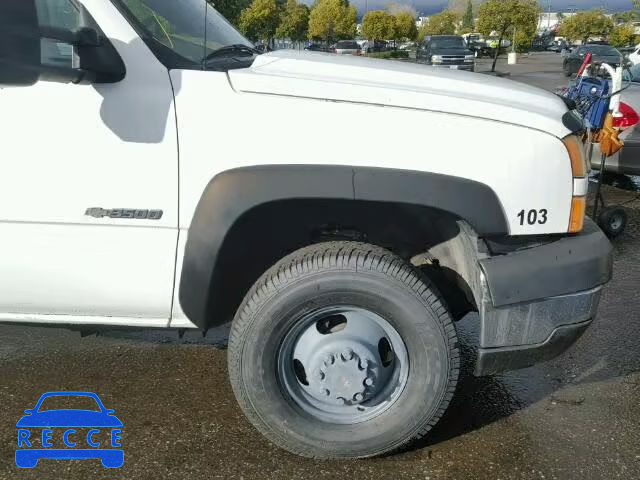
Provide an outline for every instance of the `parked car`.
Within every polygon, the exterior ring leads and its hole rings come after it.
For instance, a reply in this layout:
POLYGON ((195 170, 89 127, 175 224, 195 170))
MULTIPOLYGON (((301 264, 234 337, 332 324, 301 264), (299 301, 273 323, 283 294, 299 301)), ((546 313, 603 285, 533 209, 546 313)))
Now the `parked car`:
MULTIPOLYGON (((427 434, 446 412, 456 390, 461 367, 456 322, 473 310, 474 374, 480 376, 529 366, 562 353, 588 328, 596 314, 600 295, 612 272, 611 244, 585 215, 586 161, 582 147, 582 122, 557 95, 518 82, 401 62, 283 50, 258 55, 250 43, 206 1, 144 0, 145 9, 127 0, 0 0, 0 240, 0 321, 93 330, 111 327, 197 329, 205 332, 232 320, 227 351, 230 384, 247 419, 273 443, 294 453, 315 458, 357 458, 385 454, 427 434), (74 55, 57 64, 42 63, 43 38, 67 45, 74 55), (66 21, 41 24, 44 11, 56 9, 65 2, 75 11, 66 21), (384 131, 359 142, 355 125, 384 125, 384 131), (350 127, 327 138, 309 124, 336 125, 336 121, 350 127), (276 136, 270 125, 286 125, 286 134, 276 136)), ((458 37, 452 37, 438 55, 453 50, 472 64, 458 37)), ((201 433, 201 442, 237 441, 212 428, 201 433)), ((182 412, 206 428, 211 422, 186 402, 182 412)), ((210 382, 195 378, 193 395, 211 398, 210 382)), ((210 366, 195 366, 198 375, 210 366)))
POLYGON ((569 49, 569 45, 563 40, 558 40, 560 41, 555 41, 547 46, 547 51, 551 51, 556 53, 560 53, 564 50, 568 50, 569 49))
POLYGON ((342 40, 338 41, 332 49, 334 53, 342 55, 360 55, 361 51, 360 45, 354 40, 342 40))
POLYGON ((475 58, 481 58, 491 56, 493 52, 493 49, 487 45, 486 41, 470 41, 468 44, 468 48, 474 53, 475 58))
POLYGON ((640 44, 636 45, 633 51, 628 55, 628 59, 629 61, 632 65, 636 65, 640 64, 640 44))
POLYGON ((368 40, 363 43, 362 48, 362 53, 368 54, 369 53, 375 53, 382 52, 388 50, 388 42, 384 41, 377 40, 373 41, 374 40, 368 40))
POLYGON ((622 101, 631 106, 636 112, 640 112, 640 64, 638 65, 633 65, 623 72, 623 87, 624 89, 621 95, 622 101))
POLYGON ((414 42, 406 42, 399 45, 398 49, 401 50, 408 50, 412 49, 416 47, 416 43, 414 42))
POLYGON ((306 46, 305 45, 304 50, 308 51, 325 52, 329 52, 330 50, 331 49, 324 44, 310 44, 306 46))
POLYGON ((427 37, 424 42, 419 45, 416 55, 417 62, 438 67, 443 67, 462 70, 474 71, 475 61, 475 54, 468 47, 462 36, 454 35, 441 35, 427 37))
POLYGON ((607 63, 615 68, 623 62, 623 56, 618 50, 611 46, 599 44, 587 44, 577 48, 564 58, 563 65, 564 74, 568 77, 578 72, 579 69, 588 53, 591 53, 593 57, 593 62, 600 63, 607 63))
MULTIPOLYGON (((606 159, 604 171, 629 175, 640 175, 640 126, 637 125, 626 129, 620 134, 620 138, 624 141, 624 147, 619 151, 606 159)), ((621 101, 625 103, 640 114, 640 65, 634 65, 629 70, 624 72, 624 89, 621 95, 621 101)), ((591 168, 599 171, 601 162, 601 153, 598 145, 596 143, 593 150, 590 161, 591 168)))
POLYGON ((271 46, 265 43, 256 43, 254 47, 257 52, 261 54, 264 53, 272 51, 273 49, 271 46))

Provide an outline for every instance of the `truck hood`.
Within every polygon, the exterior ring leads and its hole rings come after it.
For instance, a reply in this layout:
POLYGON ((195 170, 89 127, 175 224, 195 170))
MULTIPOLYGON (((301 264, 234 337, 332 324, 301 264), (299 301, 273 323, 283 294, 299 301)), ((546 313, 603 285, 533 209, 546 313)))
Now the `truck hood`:
POLYGON ((434 111, 475 117, 514 124, 543 131, 559 137, 567 135, 570 131, 562 124, 562 116, 568 110, 562 100, 552 93, 516 82, 485 75, 438 68, 405 62, 289 50, 281 50, 258 56, 250 68, 229 71, 229 79, 233 88, 239 93, 254 93, 337 101, 434 111))

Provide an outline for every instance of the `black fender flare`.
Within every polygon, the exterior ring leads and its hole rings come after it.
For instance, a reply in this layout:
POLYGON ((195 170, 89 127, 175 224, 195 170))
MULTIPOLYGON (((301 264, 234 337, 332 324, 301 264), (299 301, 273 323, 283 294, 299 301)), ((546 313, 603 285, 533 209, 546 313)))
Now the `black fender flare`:
POLYGON ((223 319, 212 320, 215 309, 216 281, 215 274, 218 256, 227 234, 241 216, 257 206, 274 201, 292 199, 309 199, 358 200, 412 204, 431 207, 446 211, 468 222, 480 236, 508 234, 508 226, 501 203, 493 190, 487 185, 463 178, 426 172, 380 168, 325 165, 262 165, 229 170, 219 173, 207 185, 196 208, 188 232, 183 261, 179 290, 179 300, 182 310, 193 323, 203 329, 222 323, 223 319))

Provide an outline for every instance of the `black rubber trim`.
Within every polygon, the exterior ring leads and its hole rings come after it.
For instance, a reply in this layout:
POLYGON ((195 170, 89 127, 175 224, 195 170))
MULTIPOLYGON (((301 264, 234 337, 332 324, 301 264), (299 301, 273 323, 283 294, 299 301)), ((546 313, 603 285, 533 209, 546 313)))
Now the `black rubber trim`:
POLYGON ((563 125, 574 134, 580 133, 585 130, 585 126, 584 122, 582 118, 575 110, 575 102, 565 97, 561 97, 570 110, 565 113, 562 118, 563 125))
POLYGON ((551 243, 501 256, 496 256, 479 261, 485 274, 494 307, 532 301, 554 296, 564 295, 590 289, 603 284, 610 280, 612 272, 612 248, 608 239, 594 222, 587 217, 583 231, 579 234, 565 237, 551 243))
POLYGON ((568 349, 584 332, 593 321, 589 320, 584 322, 557 327, 544 342, 538 344, 509 347, 478 349, 477 360, 474 375, 479 376, 490 375, 502 372, 528 367, 540 362, 554 358, 568 349))
POLYGON ((215 279, 215 270, 218 253, 229 230, 242 215, 259 205, 284 199, 343 199, 403 203, 432 207, 451 213, 465 220, 481 235, 499 235, 508 233, 508 227, 502 207, 495 193, 487 185, 466 179, 444 175, 413 171, 364 167, 296 165, 265 165, 224 171, 212 179, 203 192, 190 226, 185 252, 179 292, 180 305, 189 319, 202 329, 222 323, 224 319, 214 318, 215 308, 209 301, 210 297, 223 294, 223 279, 215 279))

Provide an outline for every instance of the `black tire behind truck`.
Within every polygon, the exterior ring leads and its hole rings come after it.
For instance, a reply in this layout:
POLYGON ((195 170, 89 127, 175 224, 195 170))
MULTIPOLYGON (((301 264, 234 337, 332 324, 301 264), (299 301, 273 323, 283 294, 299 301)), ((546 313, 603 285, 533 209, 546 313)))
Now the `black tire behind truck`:
POLYGON ((258 280, 246 296, 235 317, 230 336, 228 356, 231 382, 240 406, 253 425, 275 444, 294 453, 315 458, 343 458, 368 457, 391 451, 427 433, 441 417, 453 396, 459 372, 459 355, 456 332, 450 314, 432 285, 420 272, 399 257, 382 248, 358 242, 328 242, 305 247, 280 260, 258 280))

